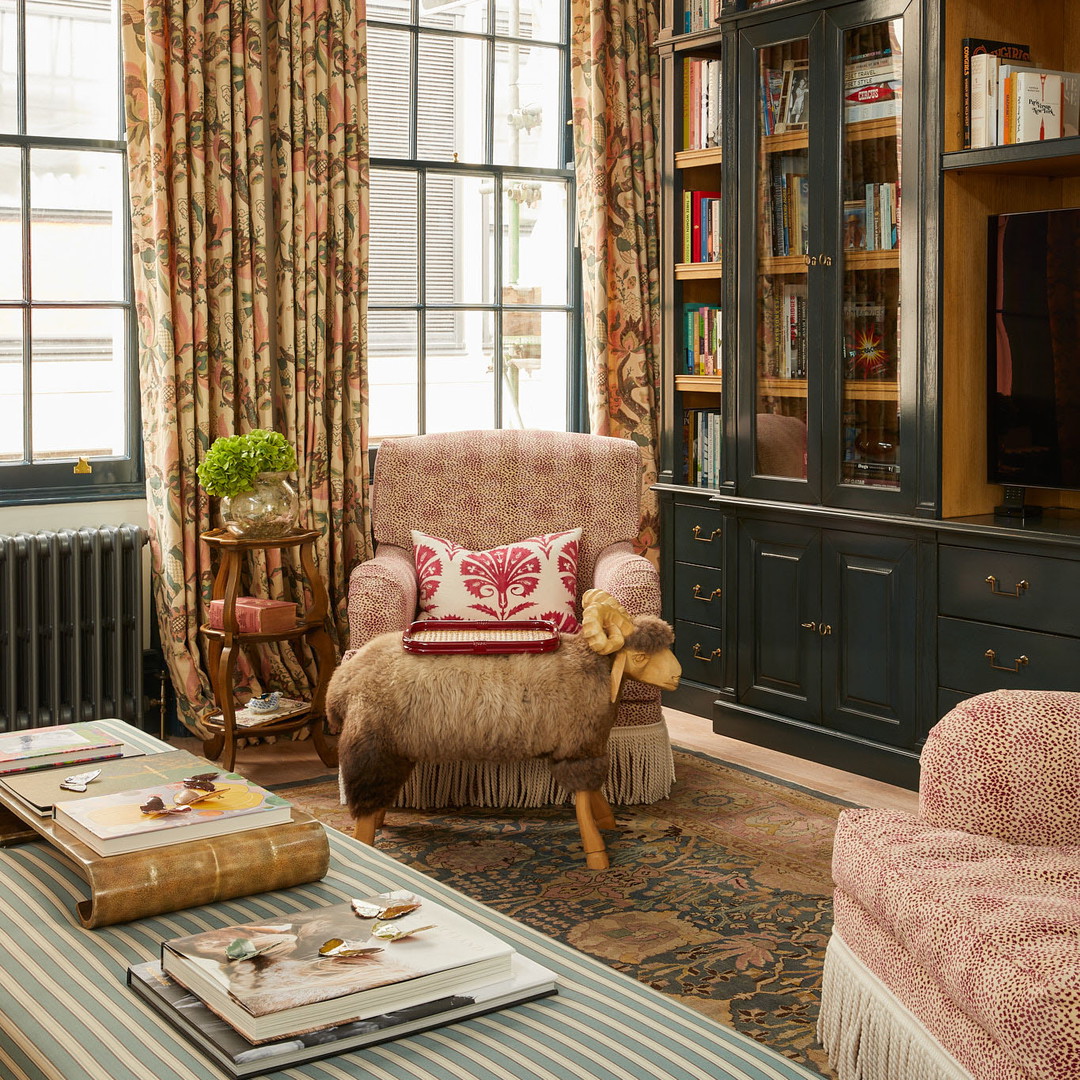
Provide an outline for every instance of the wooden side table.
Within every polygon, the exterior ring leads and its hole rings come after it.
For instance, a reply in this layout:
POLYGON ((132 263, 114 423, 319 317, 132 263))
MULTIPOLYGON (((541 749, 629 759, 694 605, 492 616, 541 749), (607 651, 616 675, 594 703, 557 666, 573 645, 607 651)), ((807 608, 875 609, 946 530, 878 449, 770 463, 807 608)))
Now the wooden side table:
POLYGON ((310 724, 313 742, 322 761, 331 768, 337 765, 336 747, 327 740, 324 730, 326 689, 337 659, 334 646, 325 626, 328 610, 328 595, 314 561, 313 546, 320 534, 314 531, 297 532, 283 537, 250 539, 237 537, 222 528, 202 534, 202 539, 218 552, 219 562, 211 597, 223 601, 223 627, 218 629, 205 624, 199 628, 208 640, 210 677, 218 711, 202 718, 203 726, 214 734, 202 746, 205 757, 220 760, 227 771, 234 768, 237 739, 287 733, 310 724), (237 726, 234 693, 234 673, 239 650, 267 642, 308 640, 315 652, 317 679, 310 702, 305 702, 302 708, 251 728, 237 726), (312 595, 312 604, 291 629, 262 633, 240 633, 236 612, 244 555, 253 550, 299 548, 301 564, 312 595))

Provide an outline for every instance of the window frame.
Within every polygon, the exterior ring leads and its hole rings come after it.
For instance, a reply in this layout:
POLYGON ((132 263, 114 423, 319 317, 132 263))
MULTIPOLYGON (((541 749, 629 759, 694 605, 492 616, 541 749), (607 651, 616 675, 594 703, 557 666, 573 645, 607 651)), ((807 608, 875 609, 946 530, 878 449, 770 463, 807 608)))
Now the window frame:
POLYGON ((576 185, 571 106, 571 25, 569 0, 561 0, 561 33, 558 41, 496 33, 496 1, 488 0, 488 31, 455 30, 420 22, 420 0, 410 0, 408 21, 378 18, 368 8, 366 26, 409 36, 409 157, 370 155, 369 170, 406 173, 415 177, 417 197, 416 302, 368 302, 368 314, 414 314, 417 334, 416 409, 415 433, 379 434, 378 439, 427 433, 427 313, 481 313, 492 317, 492 412, 494 430, 505 427, 503 377, 504 373, 503 318, 508 313, 566 313, 566 398, 562 418, 565 431, 587 431, 583 354, 581 265, 576 212, 576 185), (435 302, 425 298, 427 235, 425 221, 427 181, 430 176, 479 177, 492 180, 493 235, 492 268, 497 291, 489 302, 435 302), (484 97, 484 164, 418 156, 418 94, 420 42, 423 36, 482 41, 487 49, 488 69, 484 97), (517 178, 564 181, 567 193, 566 299, 562 304, 512 304, 504 301, 498 283, 503 282, 503 210, 506 187, 517 178), (557 49, 559 56, 558 154, 564 165, 560 168, 496 163, 493 141, 495 114, 493 89, 496 84, 495 47, 509 44, 557 49))
POLYGON ((91 473, 74 473, 81 458, 64 458, 42 461, 0 462, 0 506, 127 499, 145 496, 132 257, 132 236, 123 87, 122 22, 119 0, 110 0, 114 12, 117 47, 116 79, 118 104, 117 130, 121 137, 115 140, 27 134, 27 106, 26 1, 15 0, 16 38, 16 133, 0 131, 0 148, 14 148, 20 155, 19 225, 22 244, 23 297, 15 300, 0 298, 0 311, 18 311, 22 325, 22 353, 20 358, 23 380, 22 418, 24 455, 31 446, 33 407, 30 323, 32 311, 72 309, 123 312, 125 323, 124 389, 127 454, 90 457, 91 473), (60 150, 114 153, 121 156, 122 206, 129 210, 121 215, 122 242, 125 250, 122 299, 110 301, 33 300, 32 295, 30 156, 33 150, 60 150))

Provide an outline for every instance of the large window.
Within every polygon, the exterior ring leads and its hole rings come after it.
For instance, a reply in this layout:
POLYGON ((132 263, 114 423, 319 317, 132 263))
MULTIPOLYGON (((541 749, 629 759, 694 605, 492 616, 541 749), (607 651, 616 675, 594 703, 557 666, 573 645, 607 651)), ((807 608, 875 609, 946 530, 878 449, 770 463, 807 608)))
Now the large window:
POLYGON ((28 501, 76 496, 99 498, 138 491, 137 403, 135 398, 130 263, 130 220, 127 206, 117 0, 0 0, 0 501, 28 501))
POLYGON ((566 0, 371 0, 368 5, 368 78, 371 169, 371 224, 368 327, 371 438, 473 428, 534 427, 565 429, 575 425, 577 353, 572 233, 573 192, 568 121, 568 61, 566 0))

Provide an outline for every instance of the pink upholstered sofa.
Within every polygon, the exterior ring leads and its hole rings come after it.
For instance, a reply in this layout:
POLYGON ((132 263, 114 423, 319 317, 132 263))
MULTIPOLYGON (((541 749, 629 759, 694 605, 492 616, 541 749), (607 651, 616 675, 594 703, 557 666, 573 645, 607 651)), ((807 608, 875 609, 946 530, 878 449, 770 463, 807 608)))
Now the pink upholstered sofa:
POLYGON ((876 809, 844 810, 839 820, 834 850, 835 924, 825 963, 819 1035, 841 1080, 1077 1080, 1080 1076, 1080 694, 1016 690, 991 692, 962 702, 932 728, 922 755, 919 816, 876 809))
MULTIPOLYGON (((372 529, 377 546, 375 557, 355 567, 349 584, 350 654, 378 633, 404 630, 417 615, 418 585, 412 550, 412 529, 439 536, 470 550, 485 550, 538 535, 582 527, 578 559, 578 599, 590 587, 608 591, 632 614, 660 614, 659 575, 653 563, 632 551, 640 520, 641 454, 631 440, 544 430, 475 430, 383 440, 376 457, 371 500, 372 529)), ((604 794, 615 804, 647 803, 665 798, 674 779, 673 759, 658 689, 627 679, 609 745, 610 771, 604 794)), ((569 794, 558 790, 542 762, 515 763, 470 762, 418 765, 399 798, 399 805, 423 808, 453 805, 524 807, 563 801, 569 794)))

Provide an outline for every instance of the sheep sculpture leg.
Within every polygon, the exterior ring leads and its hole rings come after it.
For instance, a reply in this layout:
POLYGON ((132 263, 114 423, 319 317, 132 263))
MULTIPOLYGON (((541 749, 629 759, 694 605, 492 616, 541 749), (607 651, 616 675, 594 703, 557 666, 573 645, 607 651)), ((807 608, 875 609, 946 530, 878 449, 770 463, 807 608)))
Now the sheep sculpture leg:
POLYGON ((575 810, 583 847, 588 868, 596 870, 608 869, 609 863, 605 844, 598 827, 613 828, 615 824, 613 815, 607 801, 598 790, 593 791, 576 791, 575 796, 575 810), (606 818, 595 816, 599 802, 606 810, 606 818))
POLYGON ((354 831, 355 839, 370 846, 374 846, 376 831, 384 823, 386 810, 380 809, 358 815, 355 822, 354 831))

